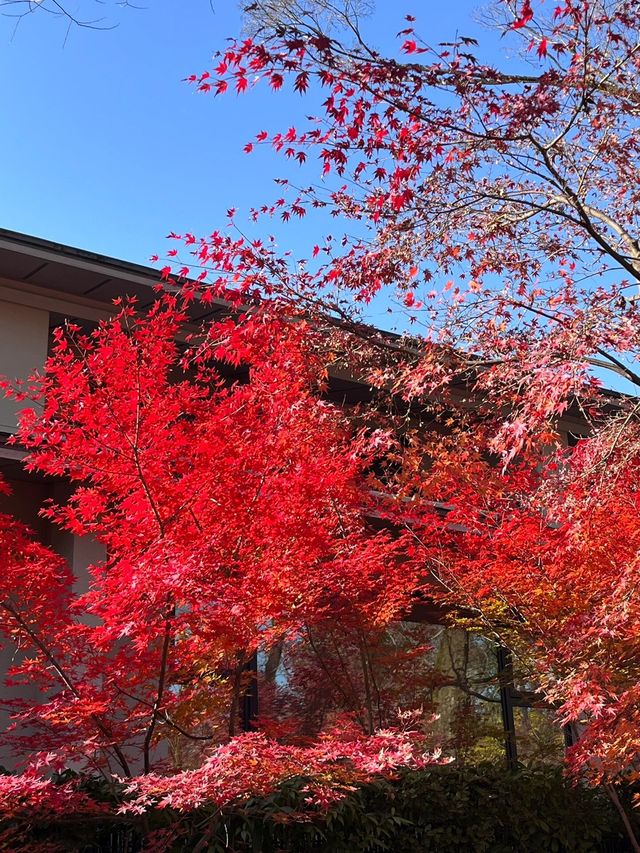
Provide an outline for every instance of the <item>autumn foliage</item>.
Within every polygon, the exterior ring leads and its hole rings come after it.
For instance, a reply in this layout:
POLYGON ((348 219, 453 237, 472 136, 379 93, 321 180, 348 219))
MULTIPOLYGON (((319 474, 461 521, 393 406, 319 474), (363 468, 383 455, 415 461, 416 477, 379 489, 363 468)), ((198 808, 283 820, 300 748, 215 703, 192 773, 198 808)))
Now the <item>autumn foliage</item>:
POLYGON ((13 685, 30 685, 29 698, 10 700, 15 724, 4 739, 30 760, 23 782, 6 776, 4 795, 40 809, 42 802, 59 811, 76 808, 73 791, 46 784, 34 771, 70 767, 131 779, 131 809, 156 800, 182 808, 207 800, 220 804, 298 774, 323 776, 317 795, 330 801, 333 788, 401 764, 432 761, 416 732, 334 734, 315 747, 280 746, 261 735, 244 736, 206 757, 209 751, 239 732, 240 705, 249 681, 248 664, 260 648, 299 642, 301 630, 326 619, 381 627, 403 608, 417 583, 417 565, 405 558, 407 538, 372 528, 367 516, 373 502, 366 485, 368 467, 390 440, 384 433, 353 427, 341 409, 322 398, 326 372, 320 342, 303 321, 260 313, 213 323, 193 336, 185 309, 174 297, 162 296, 148 314, 137 316, 131 303, 88 335, 72 325, 57 333, 53 351, 35 390, 42 409, 26 408, 16 440, 30 450, 28 468, 68 480, 73 487, 65 503, 44 508, 47 518, 76 535, 90 535, 105 546, 105 560, 89 568, 89 589, 74 591, 72 575, 64 560, 35 540, 18 522, 2 517, 2 632, 20 651, 8 676, 13 685), (184 761, 202 768, 172 776, 184 761))
MULTIPOLYGON (((315 175, 311 184, 282 179, 283 195, 252 210, 253 223, 329 212, 355 236, 319 238, 303 259, 280 254, 273 240, 247 239, 234 224, 205 238, 176 234, 161 274, 167 288, 146 314, 127 301, 92 333, 70 325, 58 331, 43 375, 11 393, 40 403, 24 412, 16 440, 29 451, 28 469, 71 482, 70 498, 43 511, 51 522, 76 535, 91 535, 105 547, 105 561, 91 567, 88 591, 75 591, 67 564, 10 519, 1 519, 3 635, 21 649, 9 678, 38 686, 41 700, 13 702, 17 730, 6 736, 33 756, 23 784, 34 802, 78 793, 48 786, 33 770, 73 765, 126 779, 127 809, 142 811, 157 804, 186 809, 263 792, 292 775, 310 776, 309 796, 322 804, 369 775, 436 760, 427 724, 393 727, 390 709, 407 696, 406 684, 376 684, 371 643, 418 600, 510 649, 522 677, 574 735, 566 766, 575 777, 603 785, 637 777, 640 740, 638 564, 638 405, 635 397, 606 392, 596 371, 610 370, 637 389, 640 318, 635 290, 640 280, 637 209, 640 51, 636 3, 601 0, 548 8, 527 1, 502 3, 498 26, 523 49, 505 69, 478 57, 474 38, 430 47, 409 15, 394 58, 368 47, 353 21, 350 41, 323 32, 309 15, 225 48, 213 69, 189 78, 202 93, 242 92, 259 83, 312 98, 319 114, 283 131, 259 131, 246 152, 267 144, 315 175), (286 647, 296 662, 285 709, 266 703, 256 732, 238 735, 241 706, 256 651, 278 658, 286 647), (339 636, 350 658, 330 652, 344 679, 358 669, 347 690, 336 677, 320 714, 301 707, 318 680, 332 677, 309 652, 314 638, 339 636), (329 402, 330 379, 346 375, 367 389, 365 404, 348 408, 329 402), (385 295, 401 334, 384 333, 365 322, 367 305, 385 295), (225 305, 220 319, 194 323, 192 306, 225 305), (584 429, 574 449, 565 440, 575 422, 584 429), (350 722, 336 722, 339 692, 350 722)), ((410 671, 418 646, 393 659, 398 674, 410 671)), ((5 779, 4 798, 23 783, 5 779)), ((273 678, 264 696, 279 695, 273 678)))
MULTIPOLYGON (((434 596, 466 610, 467 619, 518 653, 521 668, 575 733, 569 767, 597 782, 635 775, 639 747, 637 719, 636 484, 638 410, 635 398, 604 393, 601 376, 607 373, 633 390, 640 388, 637 287, 640 282, 637 217, 639 72, 637 7, 628 1, 563 2, 554 9, 529 1, 498 3, 493 23, 520 51, 501 64, 483 57, 476 39, 464 37, 435 46, 420 36, 420 22, 407 15, 396 56, 386 57, 369 44, 357 20, 349 20, 342 36, 322 31, 313 16, 300 13, 259 39, 233 42, 220 56, 215 69, 190 79, 200 91, 290 86, 313 102, 315 113, 279 132, 260 131, 246 150, 267 144, 291 160, 312 167, 324 180, 282 179, 283 196, 252 211, 254 218, 309 216, 328 210, 355 236, 317 241, 306 264, 278 268, 278 283, 265 286, 249 272, 265 293, 303 302, 315 295, 318 317, 344 333, 351 365, 377 387, 392 388, 408 407, 394 493, 406 503, 399 525, 412 530, 434 582, 434 596), (385 292, 401 336, 392 342, 361 322, 361 311, 385 292), (567 450, 559 429, 562 419, 582 421, 582 440, 575 451, 567 450)), ((197 241, 191 267, 217 268, 229 250, 216 238, 197 241)), ((241 280, 252 267, 276 268, 269 247, 234 255, 241 280)))

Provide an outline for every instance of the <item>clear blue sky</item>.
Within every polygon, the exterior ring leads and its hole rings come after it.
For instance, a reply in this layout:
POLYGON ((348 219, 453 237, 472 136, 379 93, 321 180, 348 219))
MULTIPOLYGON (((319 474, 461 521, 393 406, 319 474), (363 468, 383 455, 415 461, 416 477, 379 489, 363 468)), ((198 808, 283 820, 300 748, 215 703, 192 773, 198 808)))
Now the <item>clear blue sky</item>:
MULTIPOLYGON (((119 9, 113 0, 113 16, 120 24, 111 31, 72 29, 65 40, 66 24, 46 14, 34 13, 16 27, 13 19, 0 17, 0 226, 133 261, 146 262, 151 254, 165 251, 164 237, 170 230, 205 234, 225 225, 225 211, 231 206, 243 209, 275 196, 272 178, 286 172, 283 161, 266 150, 247 157, 241 149, 257 131, 285 129, 313 106, 295 94, 272 95, 261 85, 249 96, 202 97, 181 80, 189 74, 210 68, 212 53, 240 29, 240 12, 235 0, 198 0, 138 0, 146 9, 119 9)), ((450 40, 457 33, 494 38, 472 21, 479 2, 453 0, 447 3, 413 0, 378 0, 375 15, 364 25, 372 43, 391 49, 406 12, 418 15, 421 33, 430 41, 450 40)), ((315 240, 308 224, 287 229, 281 240, 304 255, 315 240)), ((88 8, 90 0, 70 0, 69 8, 88 8)))
MULTIPOLYGON (((119 24, 114 30, 67 29, 65 22, 37 12, 15 26, 15 19, 0 16, 0 226, 131 261, 146 263, 151 255, 166 252, 165 234, 188 230, 199 236, 225 226, 227 207, 245 208, 276 197, 272 179, 287 172, 283 159, 264 149, 247 157, 242 146, 261 129, 278 131, 314 109, 311 100, 290 94, 272 95, 262 85, 247 96, 203 97, 182 81, 188 74, 211 68, 211 55, 240 30, 241 18, 237 0, 206 0, 131 0, 146 9, 120 8, 116 0, 107 0, 104 8, 92 0, 69 0, 69 9, 106 9, 119 24)), ((417 15, 419 32, 431 43, 450 40, 459 34, 478 37, 487 49, 479 55, 489 58, 503 49, 495 34, 476 23, 486 0, 377 0, 375 14, 363 24, 370 43, 392 52, 406 13, 417 15)), ((306 221, 281 227, 264 221, 264 234, 276 229, 281 246, 305 257, 321 235, 336 228, 336 222, 306 221)), ((370 307, 368 318, 382 326, 388 325, 385 301, 370 307)))

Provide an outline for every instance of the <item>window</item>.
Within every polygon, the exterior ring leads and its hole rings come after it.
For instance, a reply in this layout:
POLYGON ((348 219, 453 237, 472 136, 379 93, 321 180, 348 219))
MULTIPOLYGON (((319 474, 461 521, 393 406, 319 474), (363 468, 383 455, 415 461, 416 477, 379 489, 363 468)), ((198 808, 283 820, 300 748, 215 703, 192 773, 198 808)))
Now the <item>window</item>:
POLYGON ((479 633, 442 624, 403 621, 394 623, 382 631, 365 633, 349 626, 330 624, 312 627, 293 643, 280 642, 257 656, 258 705, 255 691, 251 698, 253 713, 258 706, 260 723, 269 733, 281 737, 312 736, 335 723, 344 714, 350 715, 368 731, 397 723, 397 710, 422 709, 425 731, 442 750, 459 764, 506 760, 507 765, 561 763, 565 742, 564 733, 553 720, 553 711, 542 702, 531 683, 515 677, 509 653, 479 633))

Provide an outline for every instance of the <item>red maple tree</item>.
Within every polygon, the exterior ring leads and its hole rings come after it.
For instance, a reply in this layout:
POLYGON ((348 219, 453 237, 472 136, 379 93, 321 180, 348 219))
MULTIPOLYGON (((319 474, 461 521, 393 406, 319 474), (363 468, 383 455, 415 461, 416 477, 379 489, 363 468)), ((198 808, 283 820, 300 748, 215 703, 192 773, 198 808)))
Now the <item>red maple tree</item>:
MULTIPOLYGON (((317 158, 324 183, 286 187, 281 197, 252 213, 286 220, 321 208, 371 236, 318 240, 305 264, 282 257, 272 243, 228 233, 174 235, 190 255, 162 271, 189 299, 224 296, 236 310, 250 302, 258 310, 197 330, 182 353, 175 341, 188 317, 166 296, 147 319, 134 319, 132 305, 92 335, 61 333, 43 381, 44 413, 25 417, 19 434, 38 470, 68 477, 77 485, 67 506, 49 509, 49 517, 76 533, 91 533, 107 546, 107 561, 94 569, 90 593, 69 599, 63 564, 52 560, 55 580, 39 603, 43 644, 17 666, 16 677, 40 679, 46 696, 40 707, 23 709, 36 728, 30 743, 70 761, 84 752, 128 775, 133 750, 151 771, 155 744, 163 737, 216 738, 207 728, 224 705, 233 734, 244 668, 258 645, 276 643, 330 617, 377 627, 401 611, 413 591, 431 580, 431 593, 510 647, 556 712, 579 736, 570 754, 570 768, 606 785, 635 771, 639 753, 636 601, 638 410, 636 399, 604 394, 592 368, 608 367, 638 387, 638 183, 639 35, 635 4, 627 1, 566 2, 551 11, 536 3, 503 2, 502 30, 523 48, 504 68, 479 58, 473 38, 431 47, 421 39, 411 17, 401 31, 399 56, 384 57, 368 45, 353 20, 351 41, 340 41, 303 14, 257 38, 233 42, 221 55, 215 70, 191 78, 201 91, 245 91, 255 80, 323 98, 320 117, 274 134, 261 129, 245 150, 266 143, 302 165, 317 158), (387 431, 358 433, 320 394, 328 365, 347 369, 391 397, 387 431), (362 311, 380 292, 388 293, 406 330, 396 339, 363 322, 362 311), (588 424, 590 436, 572 453, 561 447, 557 421, 574 407, 588 424), (229 386, 216 365, 249 366, 251 382, 229 386), (66 607, 68 629, 53 636, 49 614, 66 607), (397 533, 371 531, 367 510, 391 523, 397 533)), ((132 786, 141 798, 179 793, 154 774, 132 786)), ((191 776, 207 788, 218 771, 219 752, 191 776)), ((39 574, 45 555, 32 545, 24 565, 39 574)), ((26 596, 38 597, 38 576, 24 584, 26 596)), ((5 606, 10 631, 25 633, 5 606)))
POLYGON ((104 545, 106 559, 88 568, 88 590, 75 589, 68 564, 15 521, 2 516, 0 544, 4 568, 0 604, 2 639, 19 650, 7 677, 13 685, 30 685, 28 696, 9 701, 15 723, 2 738, 29 758, 27 775, 6 781, 3 797, 34 808, 70 809, 87 797, 62 788, 50 791, 35 772, 68 767, 130 779, 137 811, 156 801, 182 808, 208 799, 216 804, 263 789, 294 773, 321 776, 316 799, 329 802, 345 781, 407 763, 428 763, 414 731, 359 732, 343 727, 314 746, 281 746, 261 735, 220 746, 239 733, 240 701, 247 687, 247 667, 257 650, 300 642, 302 629, 331 619, 381 627, 405 607, 418 582, 418 565, 411 559, 406 538, 372 526, 373 500, 368 484, 369 468, 392 439, 382 431, 359 429, 344 410, 324 398, 327 352, 323 339, 300 318, 259 310, 194 327, 189 323, 188 302, 166 293, 144 314, 127 301, 112 320, 87 333, 72 325, 56 330, 53 351, 41 374, 14 395, 33 397, 40 408, 25 408, 16 438, 29 452, 27 467, 72 483, 67 501, 42 510, 51 522, 78 536, 88 535, 104 545), (259 753, 264 775, 238 773, 239 762, 252 766, 259 753), (181 773, 185 765, 203 769, 181 773))
POLYGON ((343 17, 347 29, 326 31, 316 17, 295 6, 276 27, 263 27, 256 38, 236 41, 219 54, 215 70, 189 78, 201 92, 243 91, 266 83, 274 92, 288 86, 313 101, 317 114, 278 132, 260 130, 245 151, 265 144, 323 177, 321 182, 281 179, 282 197, 254 209, 252 217, 304 217, 319 209, 345 221, 358 236, 317 241, 305 263, 289 264, 266 243, 246 243, 242 237, 182 238, 195 257, 186 261, 221 292, 233 277, 246 292, 304 305, 320 323, 343 335, 343 360, 373 384, 394 390, 424 425, 405 432, 405 452, 394 486, 399 497, 443 503, 450 514, 441 523, 428 504, 420 535, 426 560, 449 599, 477 610, 480 621, 515 647, 536 650, 528 655, 540 687, 565 721, 578 722, 581 736, 571 753, 571 766, 599 780, 624 776, 637 765, 637 674, 634 665, 638 614, 633 602, 638 407, 635 398, 604 393, 594 370, 608 370, 638 389, 640 255, 638 247, 638 128, 640 56, 637 6, 628 0, 544 3, 501 2, 494 23, 520 50, 502 63, 482 58, 475 38, 434 46, 423 40, 412 15, 399 34, 399 54, 385 57, 369 44, 356 18, 343 17), (384 292, 402 334, 392 341, 362 321, 362 308, 384 292), (573 456, 562 447, 557 422, 573 409, 590 436, 573 456))

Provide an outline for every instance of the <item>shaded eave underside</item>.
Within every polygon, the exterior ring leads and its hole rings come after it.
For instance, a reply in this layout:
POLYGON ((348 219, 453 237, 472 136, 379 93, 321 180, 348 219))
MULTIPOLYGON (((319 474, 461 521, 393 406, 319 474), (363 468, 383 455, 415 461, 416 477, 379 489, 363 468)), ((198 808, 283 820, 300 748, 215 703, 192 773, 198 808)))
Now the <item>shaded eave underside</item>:
MULTIPOLYGON (((91 306, 102 308, 106 317, 112 309, 113 300, 126 295, 135 297, 141 310, 150 306, 154 299, 153 288, 162 281, 157 269, 10 230, 0 228, 0 290, 3 283, 21 286, 26 295, 35 290, 66 296, 70 302, 83 303, 85 311, 91 306)), ((357 402, 370 398, 371 390, 366 384, 349 377, 333 376, 331 380, 330 397, 347 402, 357 402)), ((222 316, 230 310, 229 304, 221 299, 216 299, 204 306, 195 301, 190 308, 191 319, 195 322, 222 316)), ((50 314, 52 327, 59 325, 65 319, 75 319, 67 310, 63 313, 53 305, 50 314)))
MULTIPOLYGON (((137 297, 141 310, 153 302, 153 287, 160 282, 160 275, 156 269, 5 229, 0 229, 0 278, 64 293, 71 298, 89 299, 93 302, 102 303, 108 310, 115 298, 125 295, 137 297)), ((215 300, 210 306, 194 306, 192 317, 195 321, 214 316, 229 308, 223 300, 215 300)))
MULTIPOLYGON (((114 299, 127 295, 136 297, 141 311, 150 306, 154 299, 153 287, 160 283, 159 271, 154 268, 6 229, 0 228, 0 290, 3 283, 23 285, 26 292, 33 288, 67 296, 70 301, 87 302, 102 307, 106 315, 111 311, 114 299)), ((329 398, 347 403, 355 403, 371 399, 372 390, 367 384, 351 376, 334 374, 330 378, 329 398)), ((189 312, 194 322, 221 316, 230 311, 230 304, 221 299, 215 299, 206 306, 194 301, 189 312)), ((55 307, 50 311, 52 327, 60 324, 70 314, 56 311, 55 307)), ((614 400, 629 396, 620 392, 606 390, 606 395, 614 400)), ((572 416, 582 419, 575 403, 570 407, 572 416)), ((394 340, 399 336, 383 333, 394 340)))

